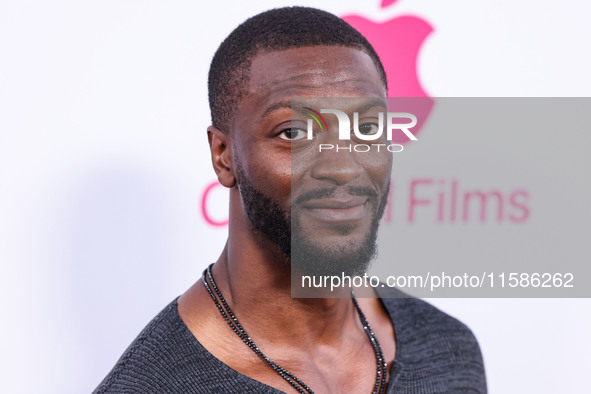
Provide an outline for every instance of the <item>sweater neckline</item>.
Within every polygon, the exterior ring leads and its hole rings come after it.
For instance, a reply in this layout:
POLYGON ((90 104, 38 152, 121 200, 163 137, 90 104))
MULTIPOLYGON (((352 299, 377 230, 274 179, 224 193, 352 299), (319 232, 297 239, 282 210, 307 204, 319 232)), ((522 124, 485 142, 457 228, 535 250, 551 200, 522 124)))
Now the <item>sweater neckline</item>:
MULTIPOLYGON (((200 342, 190 330, 181 317, 178 311, 178 299, 180 296, 173 301, 173 316, 177 323, 182 329, 183 333, 187 339, 197 347, 205 356, 211 362, 217 365, 218 368, 224 370, 239 379, 248 381, 251 384, 270 391, 274 393, 279 393, 286 394, 285 392, 274 387, 266 384, 241 373, 228 365, 219 359, 204 346, 200 342)), ((395 340, 395 347, 396 351, 394 360, 389 368, 389 379, 386 388, 386 393, 393 393, 394 386, 404 366, 400 359, 400 340, 399 335, 396 329, 395 320, 395 311, 390 309, 384 302, 382 298, 379 298, 380 302, 387 312, 393 325, 395 340)))

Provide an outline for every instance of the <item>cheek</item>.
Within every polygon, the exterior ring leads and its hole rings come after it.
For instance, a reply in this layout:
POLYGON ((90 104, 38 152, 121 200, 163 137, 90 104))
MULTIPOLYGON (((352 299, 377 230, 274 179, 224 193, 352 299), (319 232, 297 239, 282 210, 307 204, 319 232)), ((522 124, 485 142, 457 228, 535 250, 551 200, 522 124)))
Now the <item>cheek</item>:
POLYGON ((252 149, 248 155, 246 160, 247 170, 250 179, 262 193, 278 201, 281 205, 289 204, 291 192, 292 166, 289 152, 274 152, 263 149, 258 150, 252 149))
POLYGON ((300 178, 305 174, 310 171, 310 169, 318 159, 318 148, 317 141, 312 142, 304 141, 305 142, 300 141, 292 143, 291 147, 287 148, 287 156, 289 156, 287 160, 289 168, 289 172, 292 178, 292 184, 295 186, 300 178))
POLYGON ((358 153, 357 158, 359 163, 364 167, 366 174, 375 182, 379 184, 383 184, 387 182, 391 175, 392 165, 392 154, 388 152, 371 153, 358 153))
POLYGON ((292 182, 294 186, 297 185, 298 181, 304 174, 308 172, 313 164, 317 159, 317 151, 311 148, 295 150, 293 150, 290 155, 290 167, 291 165, 290 173, 292 177, 292 182))

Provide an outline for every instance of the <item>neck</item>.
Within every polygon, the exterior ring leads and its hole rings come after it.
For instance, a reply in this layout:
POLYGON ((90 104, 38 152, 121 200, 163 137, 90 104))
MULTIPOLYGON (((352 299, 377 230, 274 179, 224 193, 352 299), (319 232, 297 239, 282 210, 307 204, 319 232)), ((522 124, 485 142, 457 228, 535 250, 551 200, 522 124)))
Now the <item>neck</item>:
MULTIPOLYGON (((319 342, 338 342, 342 333, 350 330, 351 326, 359 324, 352 302, 347 296, 340 298, 291 298, 291 276, 289 260, 271 245, 262 248, 249 246, 253 243, 244 244, 230 236, 223 252, 213 268, 213 276, 224 297, 253 338, 260 331, 268 340, 293 344, 295 340, 303 344, 308 343, 312 346, 317 346, 319 342)), ((343 293, 348 293, 348 289, 343 289, 343 293)), ((255 233, 254 237, 263 237, 255 233)), ((262 243, 269 242, 261 239, 262 243)))

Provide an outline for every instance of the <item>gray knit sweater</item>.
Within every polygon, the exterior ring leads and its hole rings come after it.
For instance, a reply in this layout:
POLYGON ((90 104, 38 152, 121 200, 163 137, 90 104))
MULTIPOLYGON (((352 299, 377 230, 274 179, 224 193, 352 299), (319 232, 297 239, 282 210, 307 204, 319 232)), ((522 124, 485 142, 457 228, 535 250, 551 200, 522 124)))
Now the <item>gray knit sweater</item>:
MULTIPOLYGON (((176 299, 152 320, 125 352, 112 370, 95 391, 99 393, 283 393, 278 390, 239 373, 217 359, 197 341, 179 316, 176 299)), ((423 301, 415 298, 382 298, 382 302, 390 315, 395 328, 396 338, 396 357, 391 367, 387 393, 456 393, 461 392, 486 393, 486 383, 482 356, 477 342, 471 331, 462 323, 423 301)))

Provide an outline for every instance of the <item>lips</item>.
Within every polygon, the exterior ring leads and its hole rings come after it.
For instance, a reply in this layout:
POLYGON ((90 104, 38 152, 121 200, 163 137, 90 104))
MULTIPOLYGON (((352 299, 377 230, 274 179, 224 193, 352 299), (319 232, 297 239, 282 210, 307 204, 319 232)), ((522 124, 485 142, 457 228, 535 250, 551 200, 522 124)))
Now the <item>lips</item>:
POLYGON ((310 200, 303 204, 302 207, 307 212, 318 219, 328 221, 352 221, 359 220, 365 217, 367 213, 367 208, 368 196, 348 196, 343 198, 335 197, 310 200))

